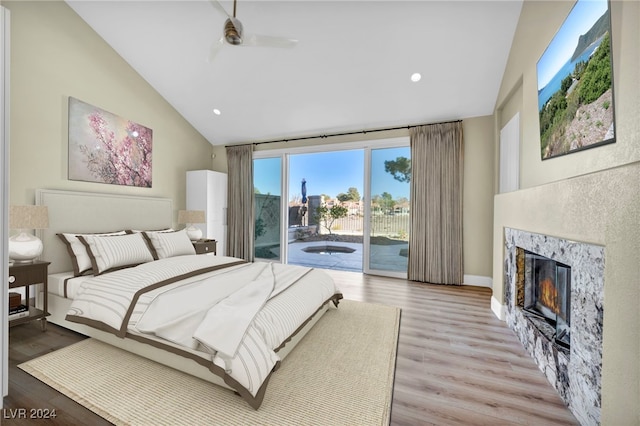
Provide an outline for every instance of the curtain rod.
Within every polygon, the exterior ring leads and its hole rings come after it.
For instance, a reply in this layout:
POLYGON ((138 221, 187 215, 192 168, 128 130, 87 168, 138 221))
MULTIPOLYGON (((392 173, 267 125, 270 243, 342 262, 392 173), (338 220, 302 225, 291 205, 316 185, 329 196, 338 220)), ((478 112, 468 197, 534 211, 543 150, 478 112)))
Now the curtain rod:
POLYGON ((323 139, 332 137, 353 135, 358 134, 363 134, 396 130, 407 129, 422 126, 455 123, 463 121, 460 119, 458 120, 453 120, 434 123, 410 125, 394 127, 373 129, 368 130, 352 131, 337 133, 309 136, 288 138, 250 143, 234 145, 230 145, 228 146, 257 145, 275 143, 306 140, 313 139, 323 139))

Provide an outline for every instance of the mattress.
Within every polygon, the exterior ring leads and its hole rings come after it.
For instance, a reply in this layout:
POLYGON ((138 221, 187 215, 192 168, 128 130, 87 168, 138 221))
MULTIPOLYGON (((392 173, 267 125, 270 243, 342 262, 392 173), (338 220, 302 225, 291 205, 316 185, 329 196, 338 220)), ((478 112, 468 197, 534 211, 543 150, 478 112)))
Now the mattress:
POLYGON ((73 270, 68 272, 65 272, 48 275, 48 292, 66 298, 73 299, 82 282, 84 281, 86 277, 73 277, 73 270))

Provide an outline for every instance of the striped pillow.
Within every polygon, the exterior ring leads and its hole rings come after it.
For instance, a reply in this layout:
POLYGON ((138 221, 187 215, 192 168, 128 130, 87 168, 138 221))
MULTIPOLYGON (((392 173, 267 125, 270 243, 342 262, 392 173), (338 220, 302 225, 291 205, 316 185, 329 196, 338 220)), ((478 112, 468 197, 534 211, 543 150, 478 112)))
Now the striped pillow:
POLYGON ((144 234, 151 244, 152 251, 155 251, 154 258, 159 259, 182 255, 191 255, 196 254, 195 249, 185 230, 181 230, 174 232, 145 232, 144 234))
POLYGON ((114 270, 135 266, 142 263, 153 261, 154 259, 146 242, 140 233, 114 236, 91 236, 87 235, 77 237, 84 243, 86 247, 92 262, 94 274, 97 275, 114 270))
POLYGON ((166 229, 152 230, 139 230, 133 229, 125 231, 128 233, 133 233, 152 232, 174 232, 176 231, 172 228, 164 228, 166 229))
POLYGON ((74 276, 86 275, 88 273, 92 273, 93 267, 89 254, 86 247, 78 238, 80 236, 84 236, 88 235, 93 236, 100 236, 125 235, 126 231, 117 231, 119 232, 85 234, 65 233, 55 234, 65 243, 68 252, 70 256, 74 272, 74 276))

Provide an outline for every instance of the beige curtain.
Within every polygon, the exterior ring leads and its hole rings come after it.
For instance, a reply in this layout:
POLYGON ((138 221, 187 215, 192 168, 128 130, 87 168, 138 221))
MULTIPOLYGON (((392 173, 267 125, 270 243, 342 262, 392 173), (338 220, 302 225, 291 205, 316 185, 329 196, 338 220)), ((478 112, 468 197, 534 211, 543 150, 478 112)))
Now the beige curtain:
POLYGON ((463 231, 462 227, 463 179, 463 138, 461 122, 455 122, 415 127, 411 129, 410 136, 412 172, 411 181, 411 236, 409 244, 409 254, 408 277, 411 280, 439 284, 454 284, 459 285, 463 283, 463 231))
POLYGON ((237 146, 227 147, 228 176, 227 221, 228 227, 227 231, 226 252, 228 256, 236 257, 250 261, 254 261, 254 228, 253 195, 254 191, 253 182, 253 170, 252 145, 237 146))

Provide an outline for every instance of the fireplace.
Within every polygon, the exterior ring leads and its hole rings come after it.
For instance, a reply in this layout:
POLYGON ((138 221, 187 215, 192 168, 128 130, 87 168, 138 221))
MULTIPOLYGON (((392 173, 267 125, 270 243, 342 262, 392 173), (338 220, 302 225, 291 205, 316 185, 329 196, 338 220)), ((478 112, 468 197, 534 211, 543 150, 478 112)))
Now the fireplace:
POLYGON ((571 296, 571 267, 533 252, 523 249, 524 259, 524 297, 522 309, 530 315, 544 320, 553 329, 550 338, 558 344, 566 348, 570 347, 570 326, 571 308, 570 304, 571 296))
POLYGON ((511 228, 505 228, 505 285, 506 321, 535 362, 582 425, 600 425, 602 349, 602 337, 604 310, 604 284, 605 252, 604 247, 511 228), (570 342, 570 348, 556 341, 556 336, 560 336, 570 342), (530 290, 525 290, 528 281, 539 283, 530 290), (554 318, 557 324, 550 325, 554 318))

